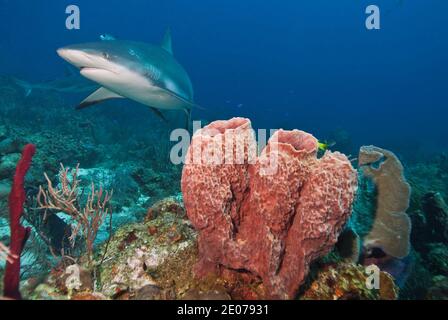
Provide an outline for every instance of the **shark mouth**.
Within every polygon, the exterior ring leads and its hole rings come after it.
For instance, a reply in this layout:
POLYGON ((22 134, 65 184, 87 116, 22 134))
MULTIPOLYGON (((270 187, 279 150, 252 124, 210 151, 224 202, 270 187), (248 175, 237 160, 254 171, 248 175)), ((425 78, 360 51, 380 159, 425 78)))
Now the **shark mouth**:
POLYGON ((90 67, 81 67, 79 68, 81 72, 82 71, 95 70, 100 70, 100 68, 90 67))
POLYGON ((109 72, 114 74, 118 74, 117 72, 110 70, 102 68, 90 67, 81 67, 79 68, 80 72, 80 73, 92 71, 104 71, 109 72))

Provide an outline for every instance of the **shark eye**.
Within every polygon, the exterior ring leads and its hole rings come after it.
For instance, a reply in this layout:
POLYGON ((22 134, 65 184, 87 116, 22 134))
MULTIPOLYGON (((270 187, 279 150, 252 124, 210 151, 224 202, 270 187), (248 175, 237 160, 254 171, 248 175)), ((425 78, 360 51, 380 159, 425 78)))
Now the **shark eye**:
POLYGON ((110 57, 108 53, 107 52, 103 52, 103 57, 108 60, 109 60, 110 57))

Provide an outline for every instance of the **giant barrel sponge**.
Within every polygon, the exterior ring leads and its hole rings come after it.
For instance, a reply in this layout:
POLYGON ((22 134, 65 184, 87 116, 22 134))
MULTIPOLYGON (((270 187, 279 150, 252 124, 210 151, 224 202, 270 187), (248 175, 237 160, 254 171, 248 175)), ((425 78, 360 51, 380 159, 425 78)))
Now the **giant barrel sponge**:
POLYGON ((230 272, 250 274, 261 279, 266 289, 266 296, 260 298, 289 299, 294 298, 300 286, 304 281, 311 263, 331 250, 349 217, 357 186, 357 175, 346 155, 336 152, 326 152, 322 158, 317 159, 318 141, 312 135, 298 130, 288 131, 278 130, 257 157, 255 135, 248 119, 234 118, 227 121, 216 121, 195 133, 188 151, 182 177, 182 191, 188 217, 198 231, 199 260, 195 268, 196 276, 204 276, 211 273, 230 272))

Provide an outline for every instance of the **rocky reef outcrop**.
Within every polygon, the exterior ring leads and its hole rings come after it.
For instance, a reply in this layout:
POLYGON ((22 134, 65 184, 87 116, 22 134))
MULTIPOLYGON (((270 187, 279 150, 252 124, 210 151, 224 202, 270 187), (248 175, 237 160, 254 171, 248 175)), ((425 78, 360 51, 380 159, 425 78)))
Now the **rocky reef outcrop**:
POLYGON ((181 204, 171 197, 157 203, 148 210, 148 215, 144 222, 128 224, 117 230, 111 239, 97 250, 94 263, 96 267, 94 272, 86 270, 82 265, 76 265, 69 261, 63 261, 53 269, 45 281, 32 290, 28 297, 34 299, 78 299, 87 300, 91 299, 142 300, 162 300, 180 298, 190 289, 193 283, 191 270, 197 257, 196 240, 196 233, 185 216, 184 210, 181 204), (71 285, 68 279, 73 270, 78 270, 78 285, 71 285))
POLYGON ((394 300, 398 298, 398 289, 394 282, 392 276, 385 272, 380 271, 379 278, 379 289, 372 289, 367 287, 368 277, 363 266, 344 262, 338 262, 340 263, 330 264, 323 267, 318 274, 316 278, 308 287, 300 297, 304 300, 394 300))

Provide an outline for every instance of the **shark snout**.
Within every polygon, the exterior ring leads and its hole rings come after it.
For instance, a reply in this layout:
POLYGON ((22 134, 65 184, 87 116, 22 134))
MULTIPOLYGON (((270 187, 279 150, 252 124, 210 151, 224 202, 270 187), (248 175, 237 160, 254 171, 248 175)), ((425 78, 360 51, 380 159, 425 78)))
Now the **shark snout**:
POLYGON ((61 48, 57 50, 57 54, 62 58, 71 64, 79 68, 89 67, 91 66, 93 61, 89 54, 81 50, 68 48, 61 48))

